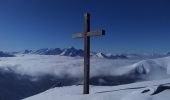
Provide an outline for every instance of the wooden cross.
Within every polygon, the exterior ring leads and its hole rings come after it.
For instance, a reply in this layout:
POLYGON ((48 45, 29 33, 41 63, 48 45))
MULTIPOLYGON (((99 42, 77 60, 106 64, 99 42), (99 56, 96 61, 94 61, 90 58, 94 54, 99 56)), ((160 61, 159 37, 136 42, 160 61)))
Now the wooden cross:
POLYGON ((71 37, 76 38, 84 38, 84 84, 83 93, 85 94, 89 94, 89 85, 90 69, 90 37, 92 36, 96 36, 105 35, 105 31, 104 30, 92 32, 90 32, 90 14, 88 13, 87 12, 84 16, 85 19, 84 26, 85 24, 84 28, 84 32, 82 33, 76 34, 71 37))

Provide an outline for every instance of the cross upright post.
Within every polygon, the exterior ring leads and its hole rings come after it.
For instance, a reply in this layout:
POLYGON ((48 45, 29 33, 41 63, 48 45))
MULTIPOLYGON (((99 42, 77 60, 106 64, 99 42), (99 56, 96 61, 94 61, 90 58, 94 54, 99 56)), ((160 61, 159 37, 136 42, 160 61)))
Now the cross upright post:
POLYGON ((85 35, 84 33, 84 88, 83 93, 85 94, 89 94, 89 83, 90 69, 89 70, 90 66, 90 36, 87 36, 87 33, 90 32, 90 14, 88 13, 86 13, 84 17, 85 17, 85 23, 84 21, 85 26, 84 31, 85 35))
POLYGON ((84 22, 85 20, 84 25, 84 32, 82 33, 76 34, 71 37, 76 38, 84 38, 84 83, 83 90, 83 94, 89 94, 89 85, 90 81, 89 83, 90 77, 90 37, 92 36, 96 36, 105 35, 105 31, 104 30, 98 31, 90 32, 90 15, 89 13, 85 13, 84 18, 84 22))

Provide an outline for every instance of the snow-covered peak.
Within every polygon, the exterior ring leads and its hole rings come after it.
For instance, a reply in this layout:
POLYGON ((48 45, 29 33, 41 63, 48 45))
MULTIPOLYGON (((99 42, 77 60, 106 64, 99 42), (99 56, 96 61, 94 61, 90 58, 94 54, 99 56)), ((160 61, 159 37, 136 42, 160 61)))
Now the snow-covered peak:
POLYGON ((69 48, 63 49, 61 54, 60 55, 64 56, 68 56, 73 57, 78 56, 82 57, 84 52, 82 51, 84 50, 73 48, 75 47, 73 47, 69 48))
POLYGON ((96 57, 100 58, 113 59, 128 59, 128 57, 127 56, 122 54, 123 55, 113 55, 109 53, 105 54, 100 52, 101 53, 96 53, 96 57))
POLYGON ((34 50, 24 50, 23 54, 31 54, 33 51, 34 50))
POLYGON ((100 52, 95 55, 100 58, 105 58, 107 56, 103 53, 100 52))
POLYGON ((125 85, 115 86, 91 86, 90 89, 90 94, 88 95, 83 95, 82 92, 82 85, 76 86, 57 87, 53 88, 39 94, 23 99, 24 100, 54 100, 58 99, 63 100, 169 100, 170 96, 170 94, 169 96, 170 90, 167 88, 170 88, 169 85, 161 85, 164 84, 170 83, 170 79, 166 80, 145 82, 129 84, 125 85), (155 93, 157 94, 152 94, 155 93), (158 91, 160 92, 157 92, 158 91))

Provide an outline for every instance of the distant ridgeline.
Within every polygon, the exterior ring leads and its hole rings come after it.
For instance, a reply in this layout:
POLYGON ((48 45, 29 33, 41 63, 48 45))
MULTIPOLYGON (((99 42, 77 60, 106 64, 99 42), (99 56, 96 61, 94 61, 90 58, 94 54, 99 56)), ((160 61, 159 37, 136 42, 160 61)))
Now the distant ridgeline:
MULTIPOLYGON (((81 49, 77 49, 73 47, 69 48, 62 49, 58 48, 54 48, 48 49, 50 48, 45 48, 37 50, 26 50, 22 52, 18 52, 18 53, 23 54, 32 54, 47 55, 59 55, 63 56, 76 57, 83 57, 84 51, 81 49)), ((126 55, 121 54, 119 55, 106 54, 102 53, 91 52, 91 57, 103 58, 112 59, 127 59, 126 55)), ((17 54, 16 52, 15 54, 17 54)))
MULTIPOLYGON (((77 49, 73 47, 69 47, 71 48, 60 49, 62 48, 46 48, 35 50, 25 50, 21 52, 4 52, 0 51, 0 57, 13 57, 18 54, 31 54, 46 55, 58 55, 62 56, 77 57, 83 57, 84 51, 81 49, 77 49)), ((128 54, 124 53, 120 54, 114 54, 113 56, 113 54, 98 52, 100 53, 92 52, 90 53, 91 57, 101 58, 112 59, 141 59, 154 58, 158 58, 168 56, 170 55, 170 52, 169 52, 165 54, 154 53, 152 54, 128 54)))
POLYGON ((170 52, 168 52, 167 55, 170 55, 170 52))
POLYGON ((8 53, 0 51, 0 57, 16 57, 12 54, 8 53))

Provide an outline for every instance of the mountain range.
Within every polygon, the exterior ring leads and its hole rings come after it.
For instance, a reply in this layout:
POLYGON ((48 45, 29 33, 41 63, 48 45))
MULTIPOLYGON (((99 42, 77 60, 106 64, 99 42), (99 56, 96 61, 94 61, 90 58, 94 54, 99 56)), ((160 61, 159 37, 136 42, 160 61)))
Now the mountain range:
MULTIPOLYGON (((25 50, 20 52, 6 53, 3 54, 10 54, 14 56, 18 54, 31 54, 46 55, 58 55, 62 56, 77 57, 83 57, 84 53, 85 52, 81 49, 77 49, 73 47, 69 47, 71 48, 60 49, 62 48, 46 48, 35 50, 25 50)), ((97 53, 95 52, 91 52, 90 56, 93 57, 101 58, 112 59, 126 59, 128 58, 124 55, 120 54, 120 55, 118 54, 114 55, 110 54, 106 54, 101 52, 97 53)))
MULTIPOLYGON (((23 51, 17 52, 6 52, 0 51, 0 57, 12 57, 18 54, 29 54, 46 55, 58 55, 62 56, 77 57, 83 57, 84 53, 85 52, 81 49, 77 49, 73 47, 69 47, 71 48, 63 48, 65 49, 57 48, 44 48, 36 50, 28 50, 28 49, 23 51)), ((124 53, 120 54, 114 54, 99 52, 91 52, 90 55, 92 57, 100 58, 113 59, 151 59, 156 58, 165 57, 170 55, 170 52, 169 52, 166 54, 153 53, 151 54, 128 54, 124 53)))
POLYGON ((11 54, 6 52, 0 51, 0 57, 14 57, 16 55, 11 54))

